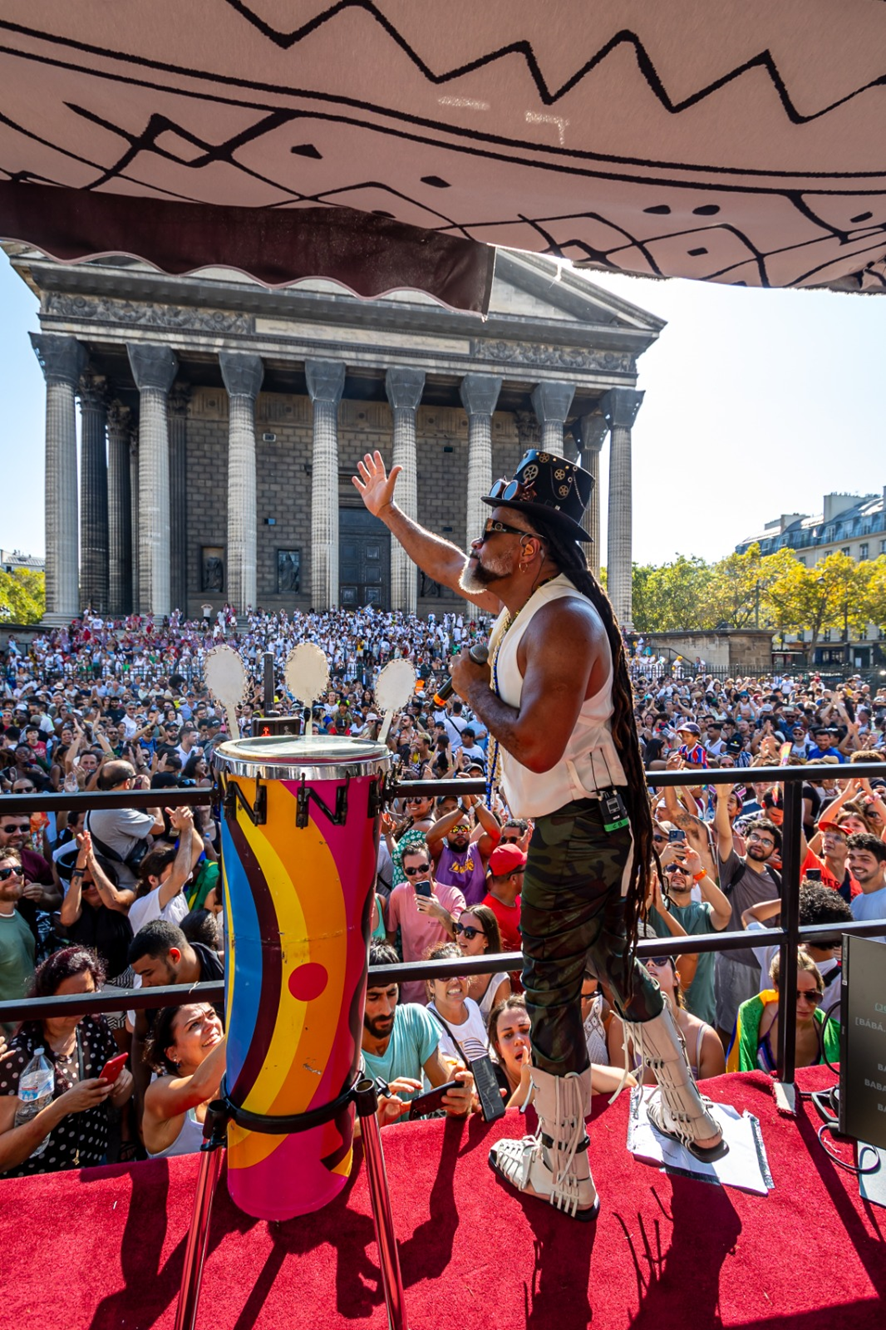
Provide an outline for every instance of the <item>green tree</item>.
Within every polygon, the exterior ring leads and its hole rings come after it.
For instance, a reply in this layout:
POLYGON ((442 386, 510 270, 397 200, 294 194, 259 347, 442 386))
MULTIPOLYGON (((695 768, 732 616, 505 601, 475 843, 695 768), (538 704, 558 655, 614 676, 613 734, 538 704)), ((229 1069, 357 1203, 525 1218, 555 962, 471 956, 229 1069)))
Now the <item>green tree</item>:
POLYGON ((0 571, 0 619, 17 623, 28 624, 39 622, 45 611, 45 578, 43 572, 23 569, 10 572, 0 571))
POLYGON ((859 566, 866 570, 867 576, 860 610, 868 623, 872 623, 881 629, 886 629, 886 554, 873 561, 859 566))
POLYGON ((868 565, 856 563, 851 557, 840 552, 833 552, 810 568, 796 560, 774 579, 767 590, 767 602, 772 614, 774 625, 782 632, 811 632, 812 640, 805 645, 810 661, 826 630, 863 632, 867 624, 866 587, 869 578, 868 565))
POLYGON ((783 549, 769 556, 761 556, 759 544, 754 543, 745 553, 733 553, 718 561, 713 567, 707 616, 716 623, 726 623, 737 629, 766 625, 767 620, 767 592, 772 583, 798 561, 792 550, 783 549))
POLYGON ((713 567, 700 558, 678 555, 677 560, 650 571, 643 584, 648 620, 648 631, 674 631, 711 628, 715 626, 711 593, 713 574, 713 567))

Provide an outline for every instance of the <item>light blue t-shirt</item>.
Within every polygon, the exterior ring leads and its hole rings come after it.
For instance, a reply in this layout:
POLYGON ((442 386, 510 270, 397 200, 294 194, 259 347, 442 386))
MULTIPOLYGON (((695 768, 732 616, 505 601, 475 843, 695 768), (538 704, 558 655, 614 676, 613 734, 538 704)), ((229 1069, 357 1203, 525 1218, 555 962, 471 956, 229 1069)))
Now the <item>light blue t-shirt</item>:
MULTIPOLYGON (((362 1056, 367 1075, 380 1078, 388 1083, 402 1076, 421 1081, 424 1064, 437 1048, 442 1031, 425 1007, 407 1002, 396 1006, 392 1034, 385 1053, 379 1056, 363 1051, 362 1056)), ((404 1099, 413 1098, 412 1094, 404 1093, 400 1097, 404 1099)))
MULTIPOLYGON (((859 922, 875 921, 881 919, 886 919, 886 887, 870 893, 863 893, 856 896, 850 901, 850 906, 854 919, 859 922)), ((886 936, 882 939, 873 939, 886 941, 886 936)))

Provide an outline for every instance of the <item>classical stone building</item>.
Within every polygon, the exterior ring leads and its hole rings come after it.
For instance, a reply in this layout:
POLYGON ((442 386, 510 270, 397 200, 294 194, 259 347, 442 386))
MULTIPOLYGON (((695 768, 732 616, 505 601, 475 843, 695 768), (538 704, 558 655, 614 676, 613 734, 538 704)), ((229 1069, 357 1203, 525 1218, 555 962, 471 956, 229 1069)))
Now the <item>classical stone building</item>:
MULTIPOLYGON (((366 604, 427 613, 453 603, 446 591, 422 578, 382 526, 365 511, 350 481, 359 457, 374 449, 405 467, 398 502, 418 520, 461 546, 481 531, 488 512, 479 499, 534 444, 576 457, 596 475, 601 448, 609 438, 608 550, 593 546, 595 565, 607 564, 610 595, 624 624, 631 618, 631 428, 644 394, 636 390, 637 360, 663 329, 662 321, 545 258, 500 250, 487 320, 447 310, 417 292, 363 302, 320 280, 275 292, 231 272, 208 271, 191 278, 170 277, 128 258, 61 266, 20 245, 5 245, 15 269, 40 299, 40 332, 31 337, 46 378, 46 514, 47 618, 67 619, 88 603, 105 612, 199 613, 202 605, 320 608, 366 604), (80 462, 78 475, 76 410, 80 403, 80 462)), ((587 516, 589 533, 599 536, 600 495, 596 489, 587 516)))

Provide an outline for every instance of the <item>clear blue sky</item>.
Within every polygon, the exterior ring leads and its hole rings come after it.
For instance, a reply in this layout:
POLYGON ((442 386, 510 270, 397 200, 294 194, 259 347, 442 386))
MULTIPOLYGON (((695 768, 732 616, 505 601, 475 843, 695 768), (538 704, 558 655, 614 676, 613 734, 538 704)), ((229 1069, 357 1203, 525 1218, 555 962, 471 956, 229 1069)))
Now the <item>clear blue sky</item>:
MULTIPOLYGON (((886 484, 886 455, 882 385, 886 376, 886 297, 842 296, 826 292, 758 291, 681 281, 663 282, 595 274, 592 280, 669 321, 657 344, 641 360, 640 386, 647 391, 634 431, 634 558, 640 562, 662 563, 681 552, 715 559, 784 511, 818 512, 824 491, 876 492, 886 484)), ((0 253, 0 450, 6 487, 0 522, 0 546, 44 553, 43 469, 44 383, 26 333, 37 328, 37 303, 0 253)), ((606 454, 604 450, 602 482, 605 563, 606 454)))

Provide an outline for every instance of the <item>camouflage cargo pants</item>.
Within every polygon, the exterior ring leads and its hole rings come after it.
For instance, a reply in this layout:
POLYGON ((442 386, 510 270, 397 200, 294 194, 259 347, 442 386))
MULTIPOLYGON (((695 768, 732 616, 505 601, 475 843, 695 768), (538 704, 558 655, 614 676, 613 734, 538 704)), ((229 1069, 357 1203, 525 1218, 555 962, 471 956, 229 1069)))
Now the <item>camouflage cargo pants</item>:
POLYGON ((662 994, 643 966, 635 960, 633 994, 627 998, 627 948, 621 893, 623 875, 634 845, 629 826, 608 834, 604 829, 598 801, 588 799, 572 802, 553 813, 537 819, 529 850, 522 895, 521 920, 524 960, 523 981, 532 1028, 533 1062, 544 1071, 561 1076, 586 1069, 589 1061, 581 1016, 580 998, 583 972, 588 963, 609 988, 619 1013, 629 1020, 644 1021, 659 1015, 663 1008, 662 994))

